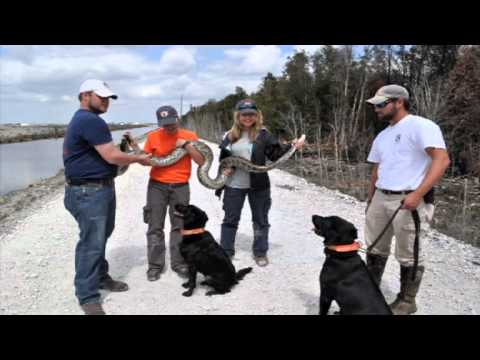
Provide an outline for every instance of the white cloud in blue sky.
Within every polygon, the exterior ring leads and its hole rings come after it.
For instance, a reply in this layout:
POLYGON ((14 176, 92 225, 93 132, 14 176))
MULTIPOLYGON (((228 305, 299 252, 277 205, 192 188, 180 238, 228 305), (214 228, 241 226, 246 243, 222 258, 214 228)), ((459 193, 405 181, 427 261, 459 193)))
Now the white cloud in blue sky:
POLYGON ((102 116, 108 121, 142 121, 155 122, 155 110, 161 105, 170 104, 178 108, 183 94, 183 112, 187 111, 190 105, 200 105, 213 98, 218 100, 233 92, 236 86, 241 86, 249 93, 257 90, 262 78, 269 72, 280 76, 287 57, 302 49, 311 54, 322 45, 235 45, 121 46, 95 45, 55 46, 34 45, 30 46, 0 46, 0 123, 17 122, 40 123, 67 123, 78 106, 78 89, 82 81, 91 78, 105 79, 119 96, 119 100, 111 102, 110 110, 102 116))

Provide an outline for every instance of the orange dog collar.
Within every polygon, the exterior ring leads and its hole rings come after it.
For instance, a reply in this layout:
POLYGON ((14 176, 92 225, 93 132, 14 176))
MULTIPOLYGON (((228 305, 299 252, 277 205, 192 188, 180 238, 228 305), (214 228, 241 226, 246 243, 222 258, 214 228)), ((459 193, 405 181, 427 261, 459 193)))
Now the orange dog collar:
POLYGON ((345 245, 331 245, 327 246, 327 248, 333 251, 340 252, 348 252, 357 251, 360 249, 361 245, 359 241, 355 241, 351 244, 345 245))
POLYGON ((198 229, 182 230, 181 229, 181 234, 184 235, 189 235, 200 234, 205 232, 205 229, 203 228, 196 228, 198 229))

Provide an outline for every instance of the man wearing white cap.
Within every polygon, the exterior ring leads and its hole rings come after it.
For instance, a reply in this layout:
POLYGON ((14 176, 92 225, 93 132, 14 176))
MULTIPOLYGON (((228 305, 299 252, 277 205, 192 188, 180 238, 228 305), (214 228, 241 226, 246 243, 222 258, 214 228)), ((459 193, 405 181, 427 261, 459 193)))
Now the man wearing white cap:
POLYGON ((116 292, 128 290, 128 284, 113 280, 108 273, 108 263, 105 257, 105 249, 107 240, 113 232, 115 220, 116 200, 114 181, 119 166, 124 166, 135 162, 146 166, 150 164, 150 155, 129 155, 121 151, 114 145, 108 124, 98 115, 107 112, 110 98, 118 99, 106 82, 92 79, 84 81, 79 90, 80 109, 76 111, 68 126, 64 139, 63 154, 66 182, 64 205, 76 220, 80 229, 80 238, 75 250, 75 292, 82 310, 88 315, 101 315, 105 314, 100 301, 99 288, 116 292))
POLYGON ((433 186, 440 181, 450 163, 442 133, 438 125, 425 118, 409 114, 409 93, 404 87, 397 85, 388 85, 379 89, 367 102, 372 104, 379 120, 388 121, 389 125, 374 140, 367 161, 374 164, 367 202, 365 238, 368 247, 374 242, 388 223, 403 199, 403 206, 385 232, 367 256, 367 265, 378 285, 380 283, 390 251, 392 237, 396 237, 395 256, 400 264, 400 291, 396 299, 390 306, 395 315, 407 315, 417 311, 415 299, 419 289, 424 270, 421 241, 419 241, 419 257, 416 272, 414 266, 414 253, 415 227, 411 211, 416 209, 420 217, 422 234, 433 218, 433 186))

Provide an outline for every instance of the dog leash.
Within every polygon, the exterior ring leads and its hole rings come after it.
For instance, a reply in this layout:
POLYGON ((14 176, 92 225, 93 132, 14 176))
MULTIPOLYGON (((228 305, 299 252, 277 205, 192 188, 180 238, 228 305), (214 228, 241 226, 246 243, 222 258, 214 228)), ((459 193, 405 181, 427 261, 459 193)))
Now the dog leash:
MULTIPOLYGON (((418 267, 419 251, 419 236, 421 228, 421 224, 419 215, 417 210, 415 209, 411 211, 411 212, 415 227, 414 253, 414 262, 412 274, 412 280, 415 280, 416 272, 418 267)), ((402 200, 400 205, 395 211, 383 230, 380 234, 369 247, 365 250, 361 248, 359 250, 367 254, 370 253, 373 248, 381 238, 391 224, 403 205, 404 201, 402 200)))
POLYGON ((403 200, 402 200, 399 207, 397 208, 392 216, 380 234, 368 248, 367 247, 366 253, 370 253, 372 249, 378 242, 387 230, 402 207, 403 205, 403 200))

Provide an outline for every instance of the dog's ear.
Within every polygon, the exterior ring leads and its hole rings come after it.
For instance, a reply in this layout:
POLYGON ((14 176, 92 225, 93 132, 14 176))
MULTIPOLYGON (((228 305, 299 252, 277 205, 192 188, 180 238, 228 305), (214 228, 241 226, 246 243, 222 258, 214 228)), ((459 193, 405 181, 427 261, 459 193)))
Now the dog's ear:
POLYGON ((352 224, 348 224, 348 226, 345 226, 339 234, 339 242, 343 244, 350 244, 354 242, 358 237, 357 229, 352 224))
POLYGON ((354 240, 358 239, 358 233, 356 227, 353 227, 352 231, 351 229, 351 233, 353 236, 354 240))
POLYGON ((340 243, 341 241, 340 237, 338 233, 335 229, 331 228, 327 228, 323 235, 324 239, 324 244, 327 245, 336 245, 340 243))

